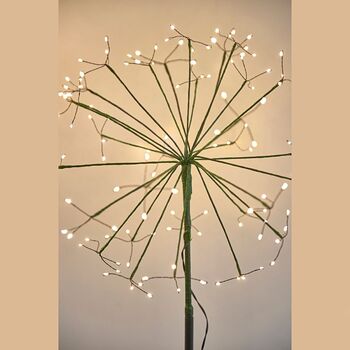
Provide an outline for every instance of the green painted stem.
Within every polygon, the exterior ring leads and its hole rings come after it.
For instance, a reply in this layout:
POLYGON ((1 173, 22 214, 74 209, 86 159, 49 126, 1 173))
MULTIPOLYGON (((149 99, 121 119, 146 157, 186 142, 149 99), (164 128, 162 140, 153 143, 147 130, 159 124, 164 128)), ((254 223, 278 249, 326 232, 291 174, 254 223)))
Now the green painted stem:
POLYGON ((192 298, 191 281, 191 220, 190 205, 192 190, 191 163, 184 163, 182 166, 182 174, 183 196, 183 204, 184 226, 184 240, 185 262, 185 350, 193 350, 193 336, 194 330, 192 298))

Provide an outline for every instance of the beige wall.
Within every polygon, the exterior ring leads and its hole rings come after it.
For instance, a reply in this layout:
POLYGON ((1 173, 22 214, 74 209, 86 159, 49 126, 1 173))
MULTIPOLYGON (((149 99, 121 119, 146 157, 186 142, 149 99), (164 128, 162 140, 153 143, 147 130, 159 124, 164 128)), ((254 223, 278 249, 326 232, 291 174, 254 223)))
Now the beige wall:
MULTIPOLYGON (((99 61, 103 56, 105 33, 111 37, 111 62, 167 128, 172 128, 163 102, 150 77, 137 67, 123 67, 122 62, 126 53, 138 49, 147 53, 157 42, 162 53, 169 47, 162 41, 169 33, 169 24, 174 23, 185 32, 196 38, 206 40, 216 27, 228 30, 235 25, 238 34, 246 35, 251 32, 255 35, 251 43, 258 55, 255 61, 248 61, 252 74, 270 67, 274 69, 271 75, 256 83, 256 92, 247 91, 244 97, 237 102, 236 109, 241 110, 279 77, 278 51, 283 47, 286 58, 286 72, 290 74, 290 1, 179 1, 175 3, 168 1, 60 1, 60 28, 59 77, 62 82, 65 75, 74 76, 81 68, 77 61, 78 56, 99 61)), ((98 225, 90 225, 71 242, 60 236, 60 344, 61 350, 98 349, 178 349, 182 346, 183 328, 183 294, 177 295, 171 282, 155 282, 151 289, 155 296, 151 301, 138 293, 131 293, 123 281, 102 278, 103 267, 95 257, 77 248, 77 243, 87 235, 97 237, 106 233, 98 225)), ((195 286, 195 290, 206 309, 211 321, 207 349, 285 350, 290 349, 290 243, 288 239, 277 266, 249 278, 243 283, 234 282, 219 288, 212 286, 195 286)), ((71 197, 85 209, 92 212, 114 197, 111 190, 116 181, 120 183, 139 182, 142 177, 142 169, 87 169, 60 172, 60 226, 73 226, 82 220, 81 216, 62 202, 65 197, 71 197)), ((230 274, 233 266, 219 226, 197 176, 194 180, 193 214, 205 209, 210 209, 210 215, 197 223, 204 235, 193 239, 193 272, 202 278, 214 281, 230 274)), ((249 119, 259 145, 257 152, 261 154, 285 152, 289 150, 285 140, 290 138, 290 87, 286 85, 269 99, 268 103, 249 119)), ((70 114, 59 120, 60 152, 68 154, 67 163, 99 162, 99 141, 85 113, 81 111, 74 129, 69 129, 70 114)), ((252 224, 239 231, 234 220, 236 213, 215 193, 233 242, 245 267, 265 265, 277 248, 272 234, 268 234, 262 245, 257 243, 256 236, 257 226, 252 224)), ((140 274, 162 274, 168 272, 175 253, 176 236, 166 231, 164 227, 174 224, 173 218, 167 215, 140 274)), ((210 167, 257 193, 277 193, 281 180, 221 167, 210 167)), ((90 86, 117 100, 134 112, 141 115, 107 73, 99 73, 91 79, 90 86)), ((109 160, 140 160, 144 156, 142 152, 107 144, 106 153, 109 160)), ((212 51, 204 54, 198 53, 199 68, 213 75, 220 58, 218 52, 212 51)), ((286 160, 248 163, 254 166, 290 175, 290 165, 286 160)), ((290 191, 281 198, 271 221, 280 228, 284 226, 284 212, 290 205, 290 191)), ((205 81, 195 117, 199 120, 208 103, 208 97, 213 81, 205 81)), ((129 201, 123 206, 110 211, 104 217, 107 221, 119 223, 122 215, 127 213, 134 201, 129 201)), ((197 349, 204 327, 203 316, 196 309, 196 333, 197 349)), ((232 92, 239 83, 232 73, 232 79, 224 82, 223 89, 232 92)), ((124 258, 127 252, 126 248, 116 248, 115 253, 124 258)), ((180 203, 177 199, 172 207, 179 211, 180 203)), ((224 154, 237 154, 233 149, 224 154)), ((117 129, 109 128, 110 132, 115 133, 117 129)), ((219 101, 215 110, 222 106, 219 101)), ((225 121, 231 117, 227 112, 225 121)))

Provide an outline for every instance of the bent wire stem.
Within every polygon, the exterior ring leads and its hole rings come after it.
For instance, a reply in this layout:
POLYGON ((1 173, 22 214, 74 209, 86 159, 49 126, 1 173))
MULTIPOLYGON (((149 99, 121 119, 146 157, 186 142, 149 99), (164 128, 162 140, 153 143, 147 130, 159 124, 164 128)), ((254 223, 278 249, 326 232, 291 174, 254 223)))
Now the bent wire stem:
POLYGON ((281 231, 269 220, 277 202, 288 186, 287 182, 282 183, 274 198, 264 193, 261 197, 239 184, 239 180, 227 176, 231 171, 223 175, 209 169, 208 165, 220 165, 225 169, 239 169, 255 176, 268 176, 274 181, 291 180, 290 176, 259 168, 242 162, 251 162, 257 159, 278 159, 291 156, 291 152, 262 155, 246 155, 247 150, 251 152, 257 147, 251 126, 247 122, 247 117, 252 118, 267 101, 267 97, 290 80, 285 77, 283 51, 279 52, 281 76, 265 93, 238 112, 237 99, 247 90, 254 89, 253 83, 270 73, 271 69, 249 76, 246 60, 255 58, 256 54, 247 49, 246 42, 252 38, 251 34, 242 40, 238 40, 234 28, 226 34, 216 30, 216 35, 207 43, 190 37, 180 32, 175 26, 170 26, 173 34, 165 40, 171 48, 164 58, 160 57, 158 44, 154 46, 151 56, 136 50, 134 54, 127 54, 128 59, 124 62, 125 66, 136 66, 149 74, 169 115, 166 116, 176 128, 176 134, 172 135, 164 125, 165 118, 159 118, 132 90, 110 62, 111 47, 109 36, 105 37, 106 48, 104 61, 100 63, 79 59, 88 69, 79 73, 78 82, 73 82, 68 76, 59 95, 69 104, 59 115, 64 116, 73 108, 73 117, 69 126, 72 128, 82 111, 86 111, 101 142, 101 161, 81 164, 65 164, 66 154, 61 155, 59 169, 105 168, 112 169, 123 167, 144 168, 143 184, 125 183, 114 187, 116 198, 91 214, 69 198, 64 200, 85 217, 83 222, 68 229, 62 228, 60 232, 69 239, 79 236, 81 230, 88 229, 88 223, 95 222, 108 232, 102 237, 86 238, 79 246, 96 255, 107 269, 103 276, 118 277, 127 283, 131 291, 135 289, 152 299, 149 284, 155 280, 173 281, 177 292, 182 292, 178 282, 183 280, 185 287, 185 350, 194 350, 193 297, 206 320, 206 328, 201 350, 205 346, 208 329, 208 316, 193 290, 195 285, 207 285, 208 281, 191 275, 191 247, 203 234, 194 221, 209 213, 207 209, 195 216, 191 217, 191 200, 200 190, 193 187, 193 173, 197 175, 224 235, 228 250, 232 256, 232 275, 215 281, 216 286, 233 281, 245 280, 247 276, 263 270, 264 265, 248 270, 241 266, 238 253, 230 238, 231 229, 225 222, 215 195, 216 191, 225 197, 225 203, 237 213, 237 227, 243 227, 245 221, 252 220, 262 225, 258 240, 263 239, 265 232, 272 233, 279 248, 268 266, 274 266, 279 257, 289 230, 290 209, 286 213, 286 224, 281 231), (140 276, 143 261, 157 234, 163 234, 161 226, 166 218, 166 212, 174 196, 179 192, 177 187, 181 180, 182 187, 182 212, 178 217, 173 210, 169 211, 180 223, 179 227, 166 227, 167 231, 178 231, 178 235, 172 272, 167 275, 140 276), (213 75, 198 72, 197 51, 219 49, 221 59, 214 88, 203 116, 198 114, 195 107, 202 103, 200 99, 201 86, 213 75), (88 75, 96 73, 102 68, 109 72, 139 110, 140 115, 129 112, 126 107, 88 86, 88 75), (145 151, 144 160, 107 161, 104 147, 107 142, 145 151), (132 194, 137 194, 143 191, 135 205, 118 225, 107 223, 100 215, 116 207, 132 194), (232 92, 220 92, 224 105, 217 114, 213 114, 223 80, 233 79, 227 75, 235 74, 242 82, 238 89, 232 92), (117 244, 126 245, 130 252, 125 265, 111 256, 110 247, 117 244), (144 232, 144 222, 153 216, 157 217, 152 232, 144 232), (141 209, 143 210, 140 221, 134 230, 127 227, 141 209), (126 132, 130 139, 124 139, 111 131, 105 132, 107 126, 126 132), (102 105, 97 108, 83 100, 91 95, 102 105), (177 82, 177 72, 183 68, 187 80, 177 82), (184 108, 181 95, 176 91, 187 86, 184 108), (180 254, 184 275, 178 276, 178 267, 180 254), (214 154, 223 149, 229 149, 233 155, 214 154), (214 128, 225 119, 227 124, 220 130, 214 128), (141 253, 135 257, 135 246, 141 246, 141 253), (161 208, 156 216, 154 207, 161 204, 161 208), (229 133, 233 130, 239 131, 234 138, 229 133), (186 54, 178 56, 183 45, 186 54), (160 158, 151 160, 151 154, 155 154, 160 158), (234 114, 227 120, 227 112, 234 114), (212 130, 215 136, 207 137, 212 130), (247 145, 245 135, 251 140, 247 145), (215 188, 214 194, 208 183, 215 188), (101 118, 102 127, 97 126, 101 118), (195 121, 199 126, 194 130, 195 121), (172 180, 177 172, 176 181, 172 180))

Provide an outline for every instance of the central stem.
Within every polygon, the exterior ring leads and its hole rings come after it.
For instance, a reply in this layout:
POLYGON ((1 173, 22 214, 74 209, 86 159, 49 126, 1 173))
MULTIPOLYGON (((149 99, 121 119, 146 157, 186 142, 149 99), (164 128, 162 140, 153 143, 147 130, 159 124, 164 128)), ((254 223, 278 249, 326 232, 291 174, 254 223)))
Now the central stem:
POLYGON ((182 164, 182 174, 183 196, 184 224, 184 247, 185 257, 184 261, 185 269, 185 335, 185 350, 193 350, 193 310, 192 301, 191 278, 191 220, 190 205, 192 190, 191 163, 187 163, 182 164))

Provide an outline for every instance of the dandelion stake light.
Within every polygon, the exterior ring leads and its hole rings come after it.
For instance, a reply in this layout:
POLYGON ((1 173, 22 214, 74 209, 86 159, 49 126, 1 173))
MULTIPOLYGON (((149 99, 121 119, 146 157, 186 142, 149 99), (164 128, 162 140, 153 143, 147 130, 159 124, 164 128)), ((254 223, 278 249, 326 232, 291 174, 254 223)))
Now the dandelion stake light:
POLYGON ((173 46, 165 57, 160 60, 159 47, 155 45, 150 56, 146 56, 139 50, 127 55, 125 66, 139 66, 148 71, 153 78, 176 130, 176 135, 172 135, 149 110, 110 64, 111 47, 109 37, 105 37, 105 59, 102 64, 79 58, 78 61, 88 68, 80 72, 76 83, 67 76, 60 95, 68 104, 62 115, 72 111, 73 117, 68 127, 73 128, 79 112, 85 110, 100 139, 101 162, 95 163, 67 165, 65 153, 61 157, 59 169, 94 167, 144 167, 143 183, 139 185, 117 184, 113 188, 116 198, 93 213, 89 213, 68 197, 65 202, 87 217, 81 224, 72 228, 62 228, 61 233, 72 240, 81 229, 91 222, 95 222, 106 228, 107 232, 104 237, 94 238, 87 237, 77 245, 95 254, 108 269, 102 275, 117 277, 127 282, 130 290, 138 290, 150 298, 154 297, 148 286, 152 280, 163 279, 174 281, 177 293, 181 292, 178 281, 183 280, 185 288, 185 350, 193 350, 193 299, 197 303, 206 318, 207 326, 201 348, 205 346, 208 329, 208 319, 205 311, 192 289, 192 284, 208 285, 207 281, 191 274, 191 241, 194 234, 203 236, 195 221, 208 213, 207 209, 192 217, 191 200, 200 189, 193 188, 192 176, 196 175, 199 179, 223 234, 232 257, 234 273, 226 278, 212 282, 217 286, 236 280, 245 280, 247 276, 263 270, 265 266, 258 266, 250 271, 241 266, 225 224, 208 182, 222 194, 237 212, 237 228, 243 227, 245 220, 253 219, 262 224, 256 239, 262 240, 266 230, 271 231, 278 246, 276 255, 271 259, 269 266, 275 265, 288 234, 290 210, 286 210, 286 226, 280 231, 270 223, 269 219, 276 202, 287 188, 290 177, 242 164, 237 161, 289 157, 292 153, 283 153, 263 155, 246 155, 245 152, 252 152, 259 145, 246 118, 266 103, 268 96, 288 81, 284 74, 284 51, 279 52, 281 76, 266 92, 239 113, 233 106, 233 102, 247 89, 255 90, 254 84, 256 80, 271 72, 270 68, 250 78, 245 60, 256 57, 246 43, 253 38, 251 33, 241 42, 236 37, 236 32, 233 28, 228 34, 224 34, 217 28, 208 43, 192 39, 171 25, 172 35, 164 41, 173 46), (175 259, 169 268, 173 272, 163 276, 138 276, 141 264, 168 211, 179 224, 177 228, 169 226, 165 230, 178 232, 175 259), (222 175, 208 169, 210 163, 225 165, 228 169, 239 168, 253 174, 281 179, 280 189, 272 199, 266 194, 258 196, 222 175), (204 115, 196 114, 196 103, 201 82, 212 78, 212 74, 197 74, 196 50, 220 50, 222 57, 214 88, 204 115), (88 75, 104 68, 116 79, 145 117, 140 117, 91 88, 87 80, 88 75), (110 162, 105 155, 105 145, 108 141, 145 151, 143 161, 110 162), (142 192, 140 198, 126 217, 115 223, 108 223, 101 219, 101 214, 123 202, 125 198, 142 192), (129 248, 129 257, 125 264, 111 257, 108 251, 114 243, 126 244, 129 248), (220 91, 223 80, 229 69, 236 73, 241 84, 235 92, 220 91), (82 101, 82 96, 92 96, 112 108, 127 120, 82 101), (106 134, 105 129, 108 122, 133 137, 134 141, 125 140, 106 134), (181 182, 182 188, 182 213, 179 215, 169 207, 173 196, 180 195, 178 187, 181 182), (209 153, 222 148, 242 152, 241 156, 213 156, 209 153), (171 70, 174 64, 178 70, 186 70, 186 77, 184 81, 177 82, 171 70), (157 216, 152 232, 141 234, 145 222, 151 217, 157 216), (222 129, 217 128, 225 112, 230 113, 230 119, 222 129), (170 88, 170 94, 159 77, 158 70, 163 70, 170 88), (186 102, 183 107, 177 90, 186 88, 186 102), (160 200, 165 201, 160 212, 154 214, 152 210, 160 200), (218 100, 225 103, 218 113, 214 113, 214 103, 218 100), (140 223, 132 230, 127 227, 132 219, 140 223), (134 250, 135 245, 143 247, 139 256, 135 257, 134 250), (175 57, 182 46, 187 47, 184 55, 175 57), (249 137, 248 144, 242 141, 244 135, 249 137), (97 119, 103 119, 102 127, 98 125, 97 119), (192 128, 197 117, 198 127, 192 128), (152 155, 160 156, 154 161, 152 155))

